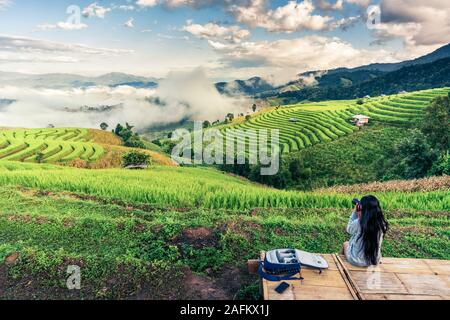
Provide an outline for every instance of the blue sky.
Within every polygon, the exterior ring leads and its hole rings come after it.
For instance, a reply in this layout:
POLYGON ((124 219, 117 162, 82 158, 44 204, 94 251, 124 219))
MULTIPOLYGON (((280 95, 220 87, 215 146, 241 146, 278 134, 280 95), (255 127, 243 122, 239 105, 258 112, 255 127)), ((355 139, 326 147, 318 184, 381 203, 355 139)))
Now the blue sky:
POLYGON ((88 74, 98 74, 108 72, 125 72, 149 76, 162 77, 172 71, 186 70, 203 67, 213 79, 243 78, 258 75, 283 81, 299 72, 346 66, 350 67, 373 62, 389 62, 412 58, 431 51, 449 42, 450 6, 432 1, 392 0, 388 1, 354 0, 299 0, 295 1, 275 0, 113 0, 84 1, 52 0, 0 0, 0 70, 35 73, 62 72, 88 74), (381 19, 374 29, 366 26, 368 8, 373 11, 374 5, 381 9, 381 19), (66 8, 73 5, 78 6, 81 14, 79 21, 71 20, 66 8))

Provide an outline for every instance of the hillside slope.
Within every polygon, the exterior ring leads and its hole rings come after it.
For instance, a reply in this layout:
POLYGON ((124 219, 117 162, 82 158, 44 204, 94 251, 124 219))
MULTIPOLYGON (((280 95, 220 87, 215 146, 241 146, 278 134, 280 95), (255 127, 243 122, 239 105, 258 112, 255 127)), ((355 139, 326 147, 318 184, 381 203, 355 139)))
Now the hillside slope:
MULTIPOLYGON (((386 73, 378 77, 353 85, 345 87, 310 87, 295 91, 291 91, 277 94, 277 97, 281 99, 286 103, 291 103, 299 101, 310 100, 315 101, 319 100, 352 99, 362 97, 366 95, 394 94, 403 91, 411 91, 450 86, 450 58, 446 58, 431 63, 409 66, 393 72, 386 73)), ((268 96, 273 95, 270 92, 268 96)))
MULTIPOLYGON (((60 128, 56 129, 0 129, 0 161, 8 160, 12 161, 31 162, 64 164, 79 167, 101 168, 112 167, 120 167, 121 163, 121 155, 131 149, 123 147, 121 139, 110 132, 105 132, 100 130, 75 128, 60 128)), ((155 151, 143 150, 151 156, 154 163, 162 165, 173 165, 173 162, 166 156, 155 151)))
MULTIPOLYGON (((394 125, 412 126, 421 118, 423 111, 436 96, 449 94, 450 88, 442 88, 388 96, 383 96, 366 99, 360 105, 357 100, 326 101, 315 103, 307 103, 275 107, 266 112, 262 112, 248 119, 238 119, 232 124, 220 127, 224 136, 228 129, 240 129, 244 130, 255 129, 278 129, 280 133, 280 140, 283 152, 287 153, 301 150, 320 143, 326 143, 336 140, 359 130, 356 126, 350 123, 351 117, 360 113, 371 117, 370 121, 381 124, 394 125)), ((239 141, 243 141, 242 133, 234 133, 230 131, 239 141)))

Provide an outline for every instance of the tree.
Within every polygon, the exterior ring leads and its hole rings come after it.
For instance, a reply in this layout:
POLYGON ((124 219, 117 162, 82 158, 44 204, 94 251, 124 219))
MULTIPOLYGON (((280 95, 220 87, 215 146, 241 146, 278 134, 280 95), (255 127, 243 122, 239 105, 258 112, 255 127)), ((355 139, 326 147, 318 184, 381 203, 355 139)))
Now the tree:
POLYGON ((202 125, 203 129, 209 128, 211 125, 211 123, 210 122, 206 120, 207 121, 204 121, 202 125))
POLYGON ((121 124, 117 124, 116 129, 112 131, 118 136, 122 138, 124 145, 128 147, 139 148, 145 149, 146 147, 144 142, 140 139, 139 135, 133 132, 132 129, 135 128, 127 123, 125 128, 121 124))
POLYGON ((140 165, 146 166, 151 164, 151 159, 149 155, 145 153, 137 151, 138 150, 133 150, 123 155, 123 165, 124 167, 133 166, 142 166, 140 165))
POLYGON ((36 155, 36 159, 35 157, 37 163, 43 163, 44 161, 45 156, 44 155, 42 152, 38 152, 36 155))
POLYGON ((253 104, 252 108, 253 112, 256 112, 257 108, 257 105, 255 104, 253 104))
POLYGON ((358 99, 357 102, 358 105, 363 105, 364 104, 364 100, 362 99, 358 99))
POLYGON ((227 116, 227 118, 230 122, 234 120, 234 114, 232 113, 228 113, 227 116))
POLYGON ((391 160, 387 165, 386 176, 393 178, 413 179, 425 177, 433 165, 433 163, 437 158, 437 154, 431 147, 423 133, 416 129, 414 129, 408 137, 400 141, 394 148, 391 160))
POLYGON ((435 98, 430 106, 425 109, 425 114, 423 118, 421 128, 422 132, 426 135, 432 147, 439 149, 437 150, 445 151, 450 149, 450 100, 449 96, 443 96, 435 98))
POLYGON ((439 159, 433 164, 433 166, 430 171, 430 175, 434 175, 432 176, 439 175, 437 176, 444 175, 450 175, 450 151, 446 153, 441 155, 439 159))
POLYGON ((248 121, 252 118, 250 117, 252 116, 248 115, 245 117, 246 121, 248 121))
POLYGON ((100 126, 101 130, 106 131, 108 129, 109 125, 107 123, 103 122, 100 124, 100 126))
POLYGON ((129 139, 125 141, 125 146, 134 148, 138 148, 145 149, 145 143, 141 140, 139 136, 135 134, 133 134, 129 139))

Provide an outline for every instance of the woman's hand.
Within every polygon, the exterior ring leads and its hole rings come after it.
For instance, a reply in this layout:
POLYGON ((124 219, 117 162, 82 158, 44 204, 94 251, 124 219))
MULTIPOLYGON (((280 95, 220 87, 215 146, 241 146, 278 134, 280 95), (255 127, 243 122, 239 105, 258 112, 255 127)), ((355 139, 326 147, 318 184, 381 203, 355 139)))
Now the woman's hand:
POLYGON ((354 209, 358 216, 358 219, 361 219, 362 214, 362 210, 361 210, 362 208, 360 204, 358 204, 354 207, 356 208, 354 209))

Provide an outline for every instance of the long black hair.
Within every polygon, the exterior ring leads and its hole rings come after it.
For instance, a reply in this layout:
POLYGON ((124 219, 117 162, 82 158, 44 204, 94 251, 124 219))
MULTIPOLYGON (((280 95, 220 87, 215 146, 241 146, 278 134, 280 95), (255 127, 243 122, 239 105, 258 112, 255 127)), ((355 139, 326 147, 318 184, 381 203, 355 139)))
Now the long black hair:
POLYGON ((374 265, 378 265, 378 254, 380 247, 380 236, 388 231, 389 225, 385 218, 378 200, 376 197, 370 195, 362 198, 361 200, 362 212, 360 221, 361 231, 359 238, 363 238, 364 248, 364 254, 366 261, 374 265))

